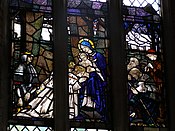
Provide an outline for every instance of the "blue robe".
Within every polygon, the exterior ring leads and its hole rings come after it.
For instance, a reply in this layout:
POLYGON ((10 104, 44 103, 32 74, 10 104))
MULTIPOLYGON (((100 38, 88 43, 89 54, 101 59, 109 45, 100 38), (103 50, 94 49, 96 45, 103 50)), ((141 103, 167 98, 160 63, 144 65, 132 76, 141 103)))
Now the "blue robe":
POLYGON ((95 102, 95 109, 104 119, 106 112, 106 92, 107 84, 106 77, 107 73, 106 70, 107 70, 106 66, 106 62, 105 58, 101 53, 97 52, 96 53, 93 57, 94 61, 96 59, 95 63, 100 71, 104 79, 104 82, 101 78, 97 73, 96 71, 92 72, 89 74, 89 78, 84 82, 81 85, 80 93, 79 95, 79 99, 80 111, 81 109, 84 96, 85 88, 87 92, 87 96, 90 96, 92 101, 95 102))

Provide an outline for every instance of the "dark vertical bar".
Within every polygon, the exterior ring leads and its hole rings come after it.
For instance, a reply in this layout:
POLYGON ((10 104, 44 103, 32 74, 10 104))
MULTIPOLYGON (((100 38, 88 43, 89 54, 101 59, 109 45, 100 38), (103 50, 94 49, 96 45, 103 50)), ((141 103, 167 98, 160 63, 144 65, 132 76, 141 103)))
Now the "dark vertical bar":
POLYGON ((167 89, 166 96, 167 96, 168 106, 168 110, 167 112, 169 117, 168 118, 168 123, 169 131, 175 131, 175 123, 174 125, 175 119, 175 108, 174 110, 175 104, 175 94, 174 96, 175 90, 175 52, 175 43, 174 45, 175 37, 175 13, 174 15, 175 10, 174 6, 175 2, 174 0, 162 0, 163 10, 163 26, 164 50, 165 61, 166 61, 165 65, 166 81, 165 79, 166 84, 165 88, 167 89))
POLYGON ((110 51, 111 55, 109 59, 111 63, 111 72, 112 96, 112 106, 113 126, 114 130, 112 131, 127 131, 128 129, 128 122, 127 113, 128 115, 127 108, 127 91, 126 82, 127 78, 126 73, 126 64, 125 66, 126 58, 124 40, 123 30, 122 21, 122 0, 111 0, 110 3, 110 32, 111 38, 110 51))
POLYGON ((54 1, 53 5, 54 21, 54 30, 53 28, 54 34, 54 113, 55 127, 55 131, 67 131, 69 130, 68 119, 68 96, 67 85, 68 87, 67 78, 67 24, 66 13, 67 15, 66 8, 66 0, 52 0, 54 1))
POLYGON ((7 18, 8 20, 8 9, 7 0, 3 0, 5 1, 0 1, 0 15, 1 19, 0 30, 0 66, 1 70, 0 71, 0 130, 3 131, 7 131, 7 127, 8 113, 8 95, 9 83, 8 68, 10 67, 8 57, 9 52, 8 41, 8 37, 7 32, 8 34, 7 28, 8 30, 8 23, 9 25, 7 18))

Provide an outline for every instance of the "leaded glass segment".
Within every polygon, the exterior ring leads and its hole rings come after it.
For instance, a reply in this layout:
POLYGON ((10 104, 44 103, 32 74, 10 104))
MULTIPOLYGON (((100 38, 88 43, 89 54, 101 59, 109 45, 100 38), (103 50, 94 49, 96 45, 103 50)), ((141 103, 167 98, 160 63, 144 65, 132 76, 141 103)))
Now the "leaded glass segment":
POLYGON ((148 8, 148 9, 149 11, 158 12, 156 13, 160 15, 160 0, 123 0, 123 4, 126 6, 135 7, 139 7, 143 8, 141 7, 148 8), (149 9, 148 7, 150 6, 152 8, 149 9))
POLYGON ((68 31, 68 65, 69 71, 68 75, 69 79, 69 119, 73 122, 94 122, 100 123, 109 122, 110 118, 109 107, 109 88, 108 84, 109 78, 108 59, 109 59, 108 53, 109 45, 108 19, 108 2, 99 0, 68 0, 67 11, 68 15, 67 19, 68 31))
MULTIPOLYGON (((27 124, 37 125, 37 121, 46 121, 53 118, 53 23, 52 4, 52 0, 9 0, 9 18, 11 23, 10 27, 11 29, 10 34, 11 38, 10 42, 11 48, 11 71, 10 106, 11 104, 10 113, 10 118, 9 123, 27 124)), ((49 127, 45 129, 41 127, 24 126, 24 130, 29 130, 33 131, 42 130, 50 131, 52 129, 49 127)), ((10 126, 10 130, 21 130, 22 126, 17 126, 13 125, 15 126, 10 126)), ((44 126, 51 124, 51 122, 47 122, 44 126)))
POLYGON ((52 12, 52 0, 9 0, 10 6, 17 9, 25 9, 37 12, 52 12))
POLYGON ((79 128, 71 128, 71 130, 69 131, 111 131, 113 130, 100 129, 91 129, 79 128))
POLYGON ((127 0, 123 0, 123 20, 126 39, 124 44, 126 45, 127 59, 128 83, 128 114, 130 126, 136 126, 159 127, 166 127, 167 123, 165 91, 164 76, 164 66, 162 43, 162 38, 161 33, 162 29, 161 22, 161 9, 159 0, 133 0, 135 1, 127 0))
POLYGON ((17 125, 10 125, 9 129, 7 130, 14 131, 53 131, 51 127, 47 127, 37 126, 31 126, 17 125))

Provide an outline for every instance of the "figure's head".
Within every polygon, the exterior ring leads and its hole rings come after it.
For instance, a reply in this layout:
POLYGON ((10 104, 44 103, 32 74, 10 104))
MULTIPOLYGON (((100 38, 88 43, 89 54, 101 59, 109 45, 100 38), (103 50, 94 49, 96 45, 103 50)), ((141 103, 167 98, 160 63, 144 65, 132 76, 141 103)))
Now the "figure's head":
POLYGON ((146 56, 151 60, 156 60, 157 58, 157 54, 154 54, 157 52, 153 49, 150 49, 147 51, 147 55, 146 56))
POLYGON ((33 54, 30 53, 32 52, 24 52, 22 56, 21 57, 21 61, 24 62, 31 63, 33 60, 33 56, 34 58, 33 54))
POLYGON ((139 60, 137 58, 133 57, 131 57, 129 62, 127 66, 127 70, 129 70, 139 65, 139 60))
POLYGON ((83 61, 88 59, 88 57, 86 53, 80 53, 79 56, 80 60, 82 60, 83 61))
POLYGON ((93 52, 94 48, 94 44, 91 40, 84 38, 85 39, 81 39, 79 42, 78 46, 80 51, 87 53, 89 53, 89 54, 93 52))
POLYGON ((75 70, 73 71, 74 73, 75 74, 80 77, 83 76, 84 72, 85 74, 86 69, 84 67, 80 66, 75 66, 75 70))
MULTIPOLYGON (((128 75, 131 76, 137 80, 142 76, 142 72, 137 68, 132 68, 129 73, 128 75)), ((132 78, 127 78, 130 79, 132 78)))
POLYGON ((68 65, 68 67, 73 69, 75 66, 75 64, 72 60, 68 65))

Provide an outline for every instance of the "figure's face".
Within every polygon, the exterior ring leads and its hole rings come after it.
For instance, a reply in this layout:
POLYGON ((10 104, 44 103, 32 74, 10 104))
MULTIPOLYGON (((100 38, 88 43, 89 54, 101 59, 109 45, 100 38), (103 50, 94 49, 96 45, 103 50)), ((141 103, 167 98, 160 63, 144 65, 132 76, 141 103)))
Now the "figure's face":
POLYGON ((29 63, 32 62, 33 58, 32 56, 28 56, 27 59, 28 64, 29 63))
POLYGON ((146 92, 147 91, 147 87, 146 89, 144 82, 138 82, 137 86, 137 90, 140 92, 146 92))
POLYGON ((139 63, 139 61, 135 58, 133 58, 131 57, 129 62, 127 66, 127 70, 129 70, 134 67, 136 67, 139 63))
POLYGON ((80 59, 83 60, 87 60, 87 55, 85 53, 81 53, 80 55, 80 59))
POLYGON ((147 54, 147 57, 152 60, 156 60, 157 59, 157 55, 153 54, 147 54))
POLYGON ((137 80, 138 78, 142 76, 142 74, 139 69, 135 68, 132 68, 130 72, 129 71, 129 75, 130 75, 137 80))
POLYGON ((91 54, 89 53, 92 53, 92 51, 89 47, 82 45, 81 44, 81 48, 83 52, 91 54))

